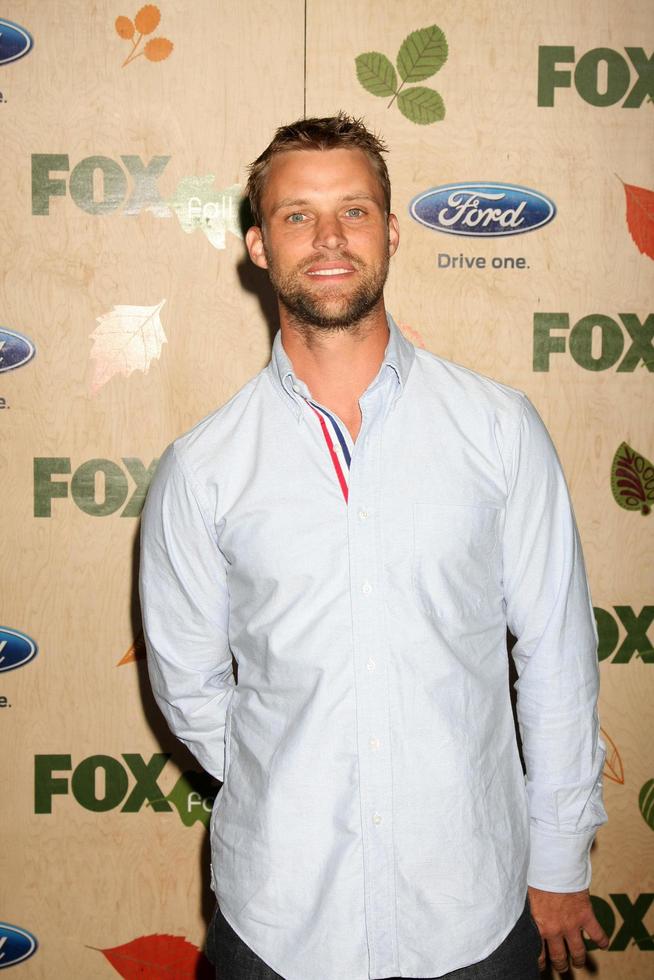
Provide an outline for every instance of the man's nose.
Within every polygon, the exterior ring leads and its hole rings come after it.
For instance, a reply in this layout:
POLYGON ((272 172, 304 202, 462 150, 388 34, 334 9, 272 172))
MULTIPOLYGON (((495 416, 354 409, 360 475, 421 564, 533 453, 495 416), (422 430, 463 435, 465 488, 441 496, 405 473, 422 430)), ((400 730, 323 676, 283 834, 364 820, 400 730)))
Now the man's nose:
POLYGON ((337 215, 323 215, 316 221, 315 232, 313 243, 315 248, 334 249, 342 247, 347 243, 347 238, 342 224, 337 215))

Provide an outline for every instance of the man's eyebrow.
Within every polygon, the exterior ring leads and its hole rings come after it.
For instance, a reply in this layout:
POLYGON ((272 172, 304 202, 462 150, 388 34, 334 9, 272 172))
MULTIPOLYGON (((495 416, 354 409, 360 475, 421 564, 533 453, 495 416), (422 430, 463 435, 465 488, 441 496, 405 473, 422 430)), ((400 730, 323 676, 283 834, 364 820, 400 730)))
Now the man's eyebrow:
POLYGON ((374 196, 369 193, 365 192, 357 193, 350 194, 343 196, 342 201, 367 200, 377 204, 379 203, 378 199, 374 196))
MULTIPOLYGON (((280 209, 288 207, 303 207, 312 204, 309 200, 305 199, 289 198, 285 198, 273 206, 271 214, 275 214, 280 209)), ((379 204, 379 202, 374 196, 367 192, 361 191, 344 195, 339 199, 344 202, 363 200, 371 201, 372 203, 379 204)))
POLYGON ((284 198, 272 208, 272 214, 276 213, 279 210, 286 207, 302 207, 308 205, 309 201, 302 199, 298 199, 284 198))

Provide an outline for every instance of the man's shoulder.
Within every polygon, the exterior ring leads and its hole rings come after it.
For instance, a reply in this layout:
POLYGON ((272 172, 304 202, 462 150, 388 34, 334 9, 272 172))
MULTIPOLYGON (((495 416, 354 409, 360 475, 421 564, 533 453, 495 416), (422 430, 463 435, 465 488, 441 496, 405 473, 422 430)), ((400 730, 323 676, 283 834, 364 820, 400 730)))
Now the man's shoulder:
POLYGON ((248 381, 226 402, 201 419, 188 430, 173 440, 168 449, 188 470, 195 470, 197 465, 211 458, 215 453, 219 453, 230 440, 236 428, 242 423, 243 417, 253 411, 260 412, 261 386, 265 384, 265 368, 248 381))
POLYGON ((526 396, 522 391, 467 367, 423 349, 416 349, 416 366, 421 379, 437 398, 464 402, 469 409, 521 415, 526 401, 526 396))

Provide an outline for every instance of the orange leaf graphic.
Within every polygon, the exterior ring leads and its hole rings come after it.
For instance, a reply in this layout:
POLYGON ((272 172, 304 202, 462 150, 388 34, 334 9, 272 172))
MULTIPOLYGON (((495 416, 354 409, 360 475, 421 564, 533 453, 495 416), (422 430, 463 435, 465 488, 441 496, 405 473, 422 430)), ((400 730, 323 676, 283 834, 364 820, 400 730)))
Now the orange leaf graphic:
POLYGON ((654 259, 654 191, 633 185, 623 183, 626 199, 626 220, 629 231, 640 252, 654 259))
POLYGON ((146 651, 144 639, 142 631, 137 636, 134 641, 116 665, 119 666, 138 661, 144 659, 146 655, 146 651))
POLYGON ((145 46, 144 53, 146 58, 153 62, 162 61, 169 57, 174 47, 173 43, 169 40, 162 37, 150 39, 145 46))
POLYGON ((600 731, 605 741, 607 750, 603 773, 606 778, 622 785, 624 784, 624 770, 622 760, 616 745, 603 728, 600 731))
POLYGON ((199 949, 182 937, 162 934, 156 934, 137 938, 121 946, 99 950, 124 980, 185 980, 209 980, 214 976, 214 972, 206 958, 199 949))
POLYGON ((135 27, 131 19, 125 16, 118 16, 115 22, 115 27, 119 36, 124 39, 131 39, 133 36, 135 31, 135 27))
POLYGON ((149 34, 153 32, 159 24, 161 17, 158 7, 152 4, 147 4, 139 10, 135 18, 135 24, 138 31, 142 34, 149 34))

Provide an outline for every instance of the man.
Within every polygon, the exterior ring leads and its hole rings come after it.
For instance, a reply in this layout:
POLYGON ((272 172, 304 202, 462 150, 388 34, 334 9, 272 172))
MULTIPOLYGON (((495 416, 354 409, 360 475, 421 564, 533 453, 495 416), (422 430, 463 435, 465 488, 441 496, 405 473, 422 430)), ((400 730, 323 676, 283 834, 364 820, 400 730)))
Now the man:
POLYGON ((280 325, 269 365, 226 404, 167 449, 151 485, 143 518, 142 597, 152 689, 171 728, 210 773, 225 781, 212 815, 212 884, 219 901, 210 936, 219 980, 356 980, 453 976, 460 980, 531 980, 546 952, 559 971, 584 959, 583 931, 600 946, 608 943, 588 900, 590 844, 605 816, 601 800, 602 747, 598 736, 596 635, 577 531, 556 453, 533 407, 521 393, 412 347, 384 311, 383 286, 400 237, 381 145, 359 122, 342 115, 284 126, 250 169, 248 191, 255 223, 245 235, 249 256, 268 273, 278 298, 280 325), (513 632, 526 786, 516 743, 508 685, 506 626, 513 632))

